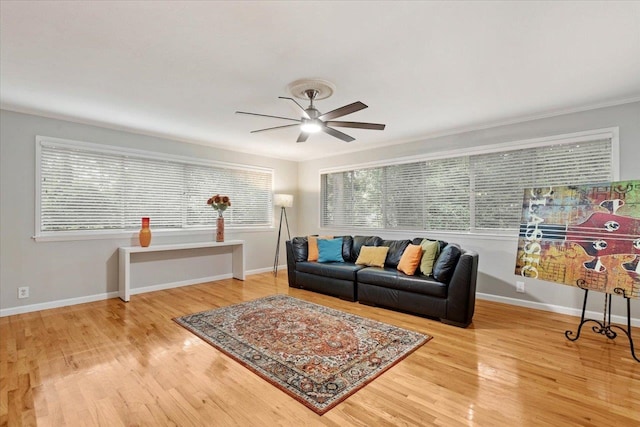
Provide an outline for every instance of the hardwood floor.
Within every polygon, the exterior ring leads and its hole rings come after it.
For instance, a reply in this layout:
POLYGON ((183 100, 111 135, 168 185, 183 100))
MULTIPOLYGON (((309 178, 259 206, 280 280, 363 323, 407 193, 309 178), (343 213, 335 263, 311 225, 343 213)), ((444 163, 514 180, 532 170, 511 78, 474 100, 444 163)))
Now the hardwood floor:
MULTIPOLYGON (((566 329, 576 330, 578 318, 478 300, 473 324, 465 330, 416 316, 353 303, 287 286, 285 270, 276 280, 270 273, 249 276, 245 282, 228 280, 132 296, 129 304, 117 299, 0 318, 0 426, 40 425, 45 426, 133 426, 137 425, 218 426, 351 426, 435 425, 440 426, 636 426, 640 425, 640 365, 631 358, 626 336, 612 342, 586 328, 579 341, 572 343, 563 336, 566 329), (276 293, 287 293, 292 296, 434 336, 432 340, 365 387, 321 417, 172 321, 177 316, 245 301, 276 293)), ((634 340, 640 344, 640 336, 634 329, 634 340)))

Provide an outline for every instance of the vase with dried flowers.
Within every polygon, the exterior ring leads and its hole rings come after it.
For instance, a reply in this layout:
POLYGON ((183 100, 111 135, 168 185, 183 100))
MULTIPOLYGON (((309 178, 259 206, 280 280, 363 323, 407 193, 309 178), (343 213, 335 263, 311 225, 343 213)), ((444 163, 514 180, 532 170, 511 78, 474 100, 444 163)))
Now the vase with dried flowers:
POLYGON ((218 213, 216 227, 216 242, 224 242, 224 221, 223 212, 232 205, 228 196, 222 196, 217 194, 207 200, 207 204, 212 206, 218 213))

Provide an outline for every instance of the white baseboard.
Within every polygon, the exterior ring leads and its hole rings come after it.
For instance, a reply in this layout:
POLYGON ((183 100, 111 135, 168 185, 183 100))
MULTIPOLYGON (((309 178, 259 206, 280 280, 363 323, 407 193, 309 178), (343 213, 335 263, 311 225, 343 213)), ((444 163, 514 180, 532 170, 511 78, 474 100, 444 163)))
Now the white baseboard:
MULTIPOLYGON (((528 301, 512 298, 481 293, 477 293, 476 295, 478 299, 502 303, 529 308, 580 317, 581 315, 581 309, 536 302, 528 301)), ((627 325, 627 320, 626 316, 612 315, 611 318, 612 323, 627 325)), ((587 311, 585 313, 585 318, 596 319, 601 320, 603 312, 587 311)), ((640 318, 635 318, 631 317, 631 326, 640 326, 640 318)))
MULTIPOLYGON (((120 297, 117 291, 87 296, 34 304, 8 308, 4 309, 0 309, 0 317, 26 313, 92 302, 120 297)), ((232 278, 232 273, 228 274, 206 277, 184 281, 175 282, 149 286, 138 288, 132 288, 130 291, 132 295, 162 290, 179 287, 232 278)), ((265 272, 272 271, 272 267, 268 267, 244 272, 247 275, 259 274, 265 272)))
POLYGON ((53 301, 44 303, 40 303, 22 306, 3 309, 0 309, 0 317, 26 313, 74 305, 104 300, 118 297, 118 291, 115 292, 111 292, 80 297, 53 301))
MULTIPOLYGON (((130 291, 131 295, 157 291, 186 286, 189 286, 202 283, 215 281, 232 278, 233 276, 231 272, 226 274, 206 277, 181 281, 136 288, 132 288, 130 291)), ((267 267, 265 268, 257 269, 246 271, 245 274, 248 275, 260 274, 266 272, 272 271, 272 267, 267 267)))
MULTIPOLYGON (((247 271, 247 274, 258 274, 268 272, 273 272, 273 267, 265 267, 267 268, 263 268, 247 271)), ((283 266, 278 266, 278 271, 285 271, 287 270, 287 266, 285 265, 283 266)))
POLYGON ((232 278, 233 277, 231 273, 226 274, 199 278, 161 284, 135 288, 130 288, 130 294, 133 295, 169 289, 174 288, 188 286, 208 282, 232 278))
MULTIPOLYGON (((56 308, 109 299, 118 297, 118 292, 112 292, 35 304, 9 308, 4 309, 0 309, 0 317, 56 308)), ((477 293, 477 298, 480 299, 540 310, 580 317, 581 313, 580 309, 537 302, 528 301, 512 298, 482 293, 477 293)), ((227 274, 207 277, 195 279, 130 289, 132 295, 203 283, 231 278, 233 274, 229 273, 227 274)), ((246 275, 253 275, 273 271, 273 267, 267 267, 248 271, 247 270, 246 275)), ((627 321, 625 316, 612 315, 610 320, 614 323, 626 325, 627 321)), ((587 318, 598 319, 602 317, 602 312, 587 311, 585 314, 587 318)), ((631 325, 636 327, 640 326, 640 318, 635 318, 631 317, 631 325)), ((286 265, 277 267, 280 270, 286 270, 286 265)))

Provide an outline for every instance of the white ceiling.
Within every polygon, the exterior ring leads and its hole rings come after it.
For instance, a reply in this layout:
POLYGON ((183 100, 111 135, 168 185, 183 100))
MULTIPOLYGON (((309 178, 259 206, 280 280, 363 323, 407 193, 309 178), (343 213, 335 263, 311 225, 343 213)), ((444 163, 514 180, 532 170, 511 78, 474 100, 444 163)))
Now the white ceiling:
POLYGON ((302 160, 420 139, 473 128, 640 99, 640 2, 465 2, 367 2, 274 2, 102 1, 0 1, 0 101, 3 108, 286 159, 302 160), (322 113, 359 100, 370 107, 340 120, 386 123, 385 131, 340 128, 357 139, 348 144, 326 135, 312 135, 306 143, 295 143, 299 131, 290 129, 253 134, 249 131, 288 123, 279 120, 233 114, 237 110, 298 118, 292 102, 278 99, 288 95, 286 85, 301 78, 323 78, 336 84, 334 96, 315 104, 322 113))

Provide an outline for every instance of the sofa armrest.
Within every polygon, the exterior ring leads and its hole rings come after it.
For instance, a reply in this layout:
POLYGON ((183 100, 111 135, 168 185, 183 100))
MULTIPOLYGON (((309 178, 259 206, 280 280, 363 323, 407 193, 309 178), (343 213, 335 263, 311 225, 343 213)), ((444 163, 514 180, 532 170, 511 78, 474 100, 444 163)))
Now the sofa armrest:
POLYGON ((443 322, 459 326, 466 327, 471 323, 473 316, 475 307, 476 287, 478 264, 479 255, 473 251, 464 251, 459 260, 449 284, 447 302, 447 314, 446 319, 442 319, 443 322))
POLYGON ((296 263, 293 248, 292 242, 287 239, 286 244, 287 267, 288 273, 288 282, 290 287, 295 287, 296 281, 296 263))

